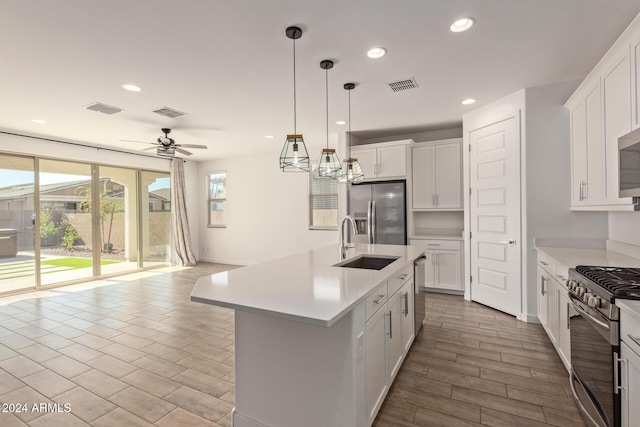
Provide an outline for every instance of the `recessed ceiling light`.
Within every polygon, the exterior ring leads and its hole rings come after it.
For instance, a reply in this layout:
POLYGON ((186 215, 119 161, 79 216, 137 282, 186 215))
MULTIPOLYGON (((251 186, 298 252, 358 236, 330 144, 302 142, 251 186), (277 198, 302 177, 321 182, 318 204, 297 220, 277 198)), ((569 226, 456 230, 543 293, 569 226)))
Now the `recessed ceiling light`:
POLYGON ((45 120, 37 119, 32 119, 32 122, 39 124, 46 124, 47 122, 45 120))
POLYGON ((450 27, 451 32, 460 32, 465 31, 472 27, 475 23, 475 19, 474 18, 468 17, 469 18, 464 18, 456 20, 450 27))
POLYGON ((265 135, 265 138, 268 139, 272 139, 275 137, 272 135, 265 135))
POLYGON ((335 122, 337 125, 345 125, 347 122, 343 120, 339 120, 335 122))
POLYGON ((135 85, 131 84, 123 84, 122 87, 123 88, 129 91, 136 92, 140 92, 141 90, 141 88, 135 85))
POLYGON ((379 47, 378 47, 370 49, 367 53, 367 56, 371 58, 379 58, 383 57, 386 53, 387 52, 385 48, 379 47))
POLYGON ((472 104, 476 102, 476 100, 472 98, 469 98, 462 101, 463 106, 464 105, 468 105, 472 104))

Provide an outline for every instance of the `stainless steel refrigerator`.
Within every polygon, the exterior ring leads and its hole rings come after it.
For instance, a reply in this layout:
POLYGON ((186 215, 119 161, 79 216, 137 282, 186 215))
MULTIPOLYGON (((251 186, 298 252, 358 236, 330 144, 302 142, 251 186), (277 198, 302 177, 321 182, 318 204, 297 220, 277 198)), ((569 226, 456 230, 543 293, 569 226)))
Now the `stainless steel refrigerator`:
POLYGON ((352 242, 359 243, 393 244, 406 245, 407 241, 406 218, 406 198, 405 181, 386 181, 349 185, 349 200, 348 211, 354 218, 356 222, 357 234, 353 237, 352 242))

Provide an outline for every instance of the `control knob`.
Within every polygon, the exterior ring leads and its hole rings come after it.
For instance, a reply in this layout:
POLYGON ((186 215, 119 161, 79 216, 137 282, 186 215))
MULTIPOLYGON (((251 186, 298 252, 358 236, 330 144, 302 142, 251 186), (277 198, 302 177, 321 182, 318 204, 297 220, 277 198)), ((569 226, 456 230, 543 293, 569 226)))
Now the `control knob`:
POLYGON ((575 291, 578 296, 578 297, 582 298, 586 291, 586 288, 582 286, 578 286, 575 291))
POLYGON ((567 285, 569 289, 573 291, 577 288, 577 284, 575 280, 570 279, 567 281, 567 285))
POLYGON ((590 299, 596 296, 589 291, 587 291, 582 297, 583 301, 587 303, 588 304, 590 299))
POLYGON ((589 307, 595 308, 599 308, 601 303, 601 298, 597 296, 592 296, 588 299, 587 303, 589 307))

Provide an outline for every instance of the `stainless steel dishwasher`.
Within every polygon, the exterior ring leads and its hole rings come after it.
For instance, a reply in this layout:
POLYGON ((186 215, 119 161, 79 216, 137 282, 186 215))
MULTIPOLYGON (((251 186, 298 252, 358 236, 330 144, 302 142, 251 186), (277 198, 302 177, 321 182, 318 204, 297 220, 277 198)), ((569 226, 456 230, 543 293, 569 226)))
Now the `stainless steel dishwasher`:
POLYGON ((414 286, 415 290, 414 301, 415 329, 415 336, 417 337, 419 332, 423 325, 425 317, 425 281, 426 255, 422 255, 414 261, 414 286))

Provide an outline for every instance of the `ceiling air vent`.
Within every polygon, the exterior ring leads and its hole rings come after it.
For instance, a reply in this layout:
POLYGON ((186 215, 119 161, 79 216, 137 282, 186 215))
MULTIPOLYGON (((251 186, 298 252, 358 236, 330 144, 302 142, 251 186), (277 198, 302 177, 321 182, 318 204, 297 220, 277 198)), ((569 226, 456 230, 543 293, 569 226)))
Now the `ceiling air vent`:
POLYGON ((89 110, 95 111, 109 115, 111 115, 124 111, 123 109, 116 107, 97 102, 90 104, 83 107, 89 110))
POLYGON ((153 110, 153 112, 170 118, 176 118, 187 114, 179 111, 165 106, 166 107, 161 107, 155 110, 153 110))
POLYGON ((385 83, 393 92, 398 92, 417 88, 418 86, 414 78, 408 78, 410 79, 405 79, 397 81, 385 83))

